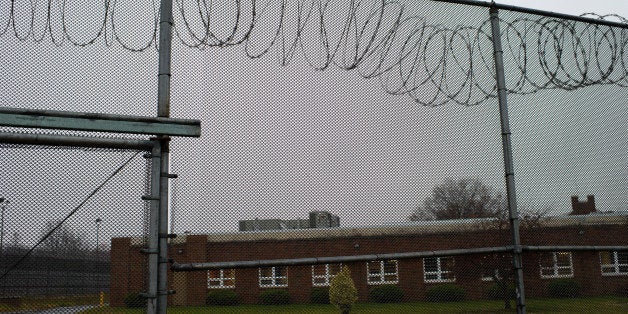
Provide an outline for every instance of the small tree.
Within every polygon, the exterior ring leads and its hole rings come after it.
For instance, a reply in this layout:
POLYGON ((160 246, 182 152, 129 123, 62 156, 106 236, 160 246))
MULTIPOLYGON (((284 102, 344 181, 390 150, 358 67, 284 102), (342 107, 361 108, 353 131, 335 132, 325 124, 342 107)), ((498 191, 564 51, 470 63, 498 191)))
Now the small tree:
POLYGON ((336 306, 340 310, 342 314, 346 314, 350 313, 352 306, 358 299, 357 290, 351 277, 350 272, 347 266, 344 266, 341 272, 340 272, 331 280, 329 292, 330 303, 336 306))

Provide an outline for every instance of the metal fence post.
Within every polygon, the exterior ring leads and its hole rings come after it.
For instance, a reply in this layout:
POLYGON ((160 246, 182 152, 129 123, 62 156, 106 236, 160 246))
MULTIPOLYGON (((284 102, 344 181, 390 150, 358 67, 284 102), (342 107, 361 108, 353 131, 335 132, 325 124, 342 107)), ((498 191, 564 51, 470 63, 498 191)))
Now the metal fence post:
POLYGON ((513 266, 516 284, 517 296, 517 313, 526 313, 525 302, 525 295, 521 257, 522 251, 519 230, 519 221, 516 200, 514 176, 511 143, 511 133, 509 125, 509 121, 507 103, 507 93, 504 70, 503 57, 498 11, 496 7, 490 6, 490 15, 496 75, 497 91, 500 115, 503 156, 504 161, 507 196, 510 223, 512 236, 513 254, 513 266))
MULTIPOLYGON (((166 314, 168 287, 167 281, 168 259, 167 245, 168 237, 168 199, 169 191, 168 187, 169 173, 169 137, 163 136, 159 138, 161 146, 160 172, 159 176, 160 180, 159 232, 159 248, 157 290, 157 312, 166 314)), ((158 117, 170 117, 170 90, 172 26, 173 22, 172 13, 172 0, 161 0, 160 7, 160 29, 158 83, 158 117)))
POLYGON ((158 281, 158 264, 159 234, 160 202, 159 198, 160 194, 160 176, 161 154, 161 148, 160 143, 156 141, 151 152, 151 180, 150 197, 151 201, 149 219, 148 250, 148 274, 147 313, 152 314, 157 313, 158 305, 157 301, 158 281))

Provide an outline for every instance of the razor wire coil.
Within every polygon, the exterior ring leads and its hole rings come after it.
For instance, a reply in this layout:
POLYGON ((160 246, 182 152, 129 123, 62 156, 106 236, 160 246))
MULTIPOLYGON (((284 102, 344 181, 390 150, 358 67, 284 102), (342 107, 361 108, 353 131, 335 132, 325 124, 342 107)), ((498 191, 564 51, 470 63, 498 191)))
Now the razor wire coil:
MULTIPOLYGON (((421 105, 436 106, 451 102, 463 105, 476 105, 496 96, 489 16, 475 26, 448 26, 421 15, 401 1, 375 0, 334 1, 328 0, 294 1, 248 1, 235 0, 227 2, 174 0, 174 32, 182 45, 200 49, 242 45, 248 58, 258 58, 275 53, 282 65, 289 65, 298 54, 315 70, 324 70, 332 66, 345 70, 353 70, 366 79, 377 78, 384 92, 394 95, 406 95, 421 105)), ((596 84, 610 84, 628 88, 628 29, 527 14, 521 14, 510 20, 501 18, 500 22, 508 77, 508 92, 512 94, 529 94, 548 89, 572 90, 596 84)), ((0 17, 0 36, 11 34, 19 40, 44 41, 47 33, 54 45, 61 46, 66 42, 78 46, 88 46, 101 41, 110 46, 117 43, 126 50, 143 51, 157 44, 159 18, 157 0, 147 0, 139 4, 116 0, 88 2, 80 1, 5 1, 1 10, 8 13, 0 17), (142 9, 129 10, 131 5, 142 9)), ((587 17, 616 20, 628 24, 626 19, 617 15, 599 16, 588 12, 587 17)))

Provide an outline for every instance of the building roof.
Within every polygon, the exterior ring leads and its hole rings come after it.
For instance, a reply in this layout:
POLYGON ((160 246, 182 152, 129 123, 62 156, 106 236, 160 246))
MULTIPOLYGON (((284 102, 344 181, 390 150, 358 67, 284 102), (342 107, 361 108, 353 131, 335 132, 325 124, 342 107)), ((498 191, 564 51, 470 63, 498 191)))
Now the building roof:
MULTIPOLYGON (((207 234, 207 242, 238 242, 261 241, 316 239, 360 237, 392 236, 416 235, 427 234, 471 232, 480 230, 499 229, 507 228, 508 222, 494 218, 480 218, 476 219, 464 219, 406 222, 376 226, 329 228, 255 231, 207 234)), ((574 216, 552 216, 541 218, 537 223, 538 227, 563 227, 585 225, 607 225, 628 224, 628 211, 603 214, 602 213, 574 216)), ((181 236, 174 239, 174 243, 185 242, 185 236, 181 236)))

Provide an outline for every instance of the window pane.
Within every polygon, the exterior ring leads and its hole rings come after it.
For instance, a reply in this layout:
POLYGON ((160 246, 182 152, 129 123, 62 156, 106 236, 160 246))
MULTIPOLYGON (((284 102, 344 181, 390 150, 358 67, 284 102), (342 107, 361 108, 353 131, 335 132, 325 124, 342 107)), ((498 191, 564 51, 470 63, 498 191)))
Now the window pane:
POLYGON ((441 276, 443 280, 454 280, 455 278, 455 276, 453 272, 445 272, 444 274, 443 272, 441 276))
POLYGON ((373 262, 368 262, 368 266, 369 274, 379 274, 381 265, 379 261, 375 261, 373 262))
POLYGON ((223 276, 226 278, 235 278, 235 269, 228 269, 223 271, 223 276))
POLYGON ((625 265, 617 267, 619 268, 619 272, 622 273, 628 273, 628 265, 625 265))
POLYGON ((287 271, 286 267, 275 267, 275 276, 279 277, 286 276, 287 271))
POLYGON ((260 271, 260 275, 263 277, 272 277, 272 268, 262 268, 260 271))
POLYGON ((615 267, 613 266, 604 266, 600 269, 602 269, 602 272, 607 273, 614 273, 615 271, 615 267))
POLYGON ((220 278, 220 271, 218 270, 209 270, 208 273, 208 277, 211 278, 220 278))
POLYGON ((437 261, 437 259, 435 258, 427 258, 425 259, 424 260, 424 268, 425 272, 434 272, 438 270, 437 261))
POLYGON ((560 252, 556 254, 557 258, 557 265, 560 266, 569 266, 571 265, 571 261, 570 256, 571 258, 571 253, 565 252, 560 252))
POLYGON ((395 274, 391 274, 389 275, 385 275, 384 277, 384 281, 397 281, 397 275, 395 274))
POLYGON ((541 274, 544 276, 553 276, 554 274, 553 268, 542 268, 541 270, 541 274))
POLYGON ((571 268, 559 268, 558 270, 558 274, 561 275, 571 275, 572 273, 572 272, 571 268))
POLYGON ((600 252, 600 258, 601 264, 611 264, 612 262, 612 253, 608 251, 603 251, 605 252, 600 252))
POLYGON ((336 264, 329 264, 329 272, 331 275, 335 275, 340 272, 342 268, 342 264, 338 264, 340 263, 336 264))
POLYGON ((553 255, 552 253, 545 253, 545 252, 540 254, 540 263, 542 267, 553 267, 554 262, 553 255))
POLYGON ((438 278, 439 277, 435 274, 429 273, 430 274, 426 274, 425 277, 426 280, 437 280, 438 278))
POLYGON ((276 285, 287 285, 287 278, 277 278, 276 281, 276 285))
POLYGON ((453 271, 455 265, 455 261, 454 258, 448 257, 446 258, 441 258, 441 270, 444 271, 453 271))
POLYGON ((393 260, 394 261, 388 261, 384 262, 384 272, 387 273, 396 273, 396 271, 397 261, 393 260))

